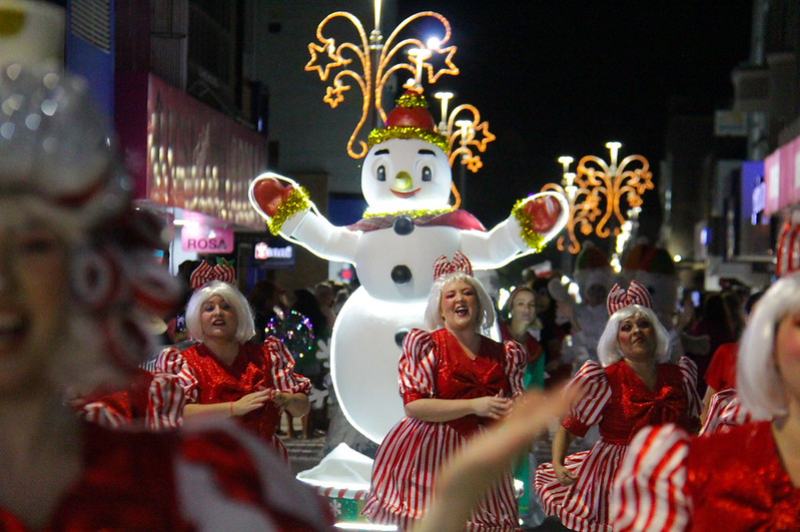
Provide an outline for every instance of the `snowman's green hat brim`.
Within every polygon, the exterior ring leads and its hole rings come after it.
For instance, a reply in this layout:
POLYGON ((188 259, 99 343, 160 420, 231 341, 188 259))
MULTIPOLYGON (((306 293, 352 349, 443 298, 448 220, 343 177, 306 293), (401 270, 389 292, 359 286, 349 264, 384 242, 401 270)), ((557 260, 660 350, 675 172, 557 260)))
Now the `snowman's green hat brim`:
POLYGON ((380 129, 376 129, 371 132, 368 137, 368 147, 371 148, 376 145, 392 139, 418 139, 428 142, 437 146, 446 154, 449 148, 449 141, 445 136, 420 127, 408 126, 393 126, 380 129))

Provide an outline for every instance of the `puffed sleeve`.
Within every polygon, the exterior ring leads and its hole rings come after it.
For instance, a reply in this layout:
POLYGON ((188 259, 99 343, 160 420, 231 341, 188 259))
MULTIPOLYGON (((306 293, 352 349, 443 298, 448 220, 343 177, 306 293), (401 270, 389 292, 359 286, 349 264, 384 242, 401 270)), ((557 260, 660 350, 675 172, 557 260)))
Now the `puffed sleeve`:
POLYGON ((148 389, 148 403, 146 419, 147 427, 152 430, 164 430, 180 426, 182 422, 183 409, 186 403, 186 397, 178 376, 165 373, 155 373, 148 389))
POLYGON ((130 425, 131 416, 129 410, 120 406, 116 401, 109 401, 107 397, 106 400, 96 400, 88 402, 80 406, 78 410, 79 416, 89 422, 97 424, 106 428, 117 429, 130 425))
POLYGON ((181 351, 174 347, 168 347, 159 354, 155 362, 154 373, 162 373, 177 376, 177 383, 183 388, 185 403, 196 404, 199 400, 199 396, 198 381, 194 372, 183 356, 181 351))
POLYGON ((435 396, 435 369, 436 361, 434 343, 429 332, 419 329, 412 329, 404 338, 402 352, 398 363, 399 379, 399 390, 405 404, 423 398, 431 398, 435 396))
POLYGON ((713 433, 719 431, 722 427, 740 425, 751 422, 752 417, 748 410, 742 405, 739 395, 734 389, 729 388, 714 394, 711 399, 707 415, 700 434, 713 433))
POLYGON ((692 360, 687 357, 681 357, 677 364, 683 376, 684 390, 686 391, 689 402, 689 417, 699 419, 702 403, 696 388, 698 373, 697 366, 692 360))
POLYGON ((721 424, 721 414, 725 408, 736 395, 736 391, 732 389, 726 389, 713 394, 711 398, 705 420, 701 429, 700 434, 712 433, 717 431, 721 424))
POLYGON ((612 527, 615 532, 665 531, 674 532, 687 530, 691 513, 691 502, 686 489, 686 464, 689 448, 689 434, 672 424, 642 429, 634 438, 616 476, 612 487, 610 512, 612 527))
POLYGON ((510 384, 512 397, 516 397, 522 394, 524 390, 523 379, 528 358, 527 352, 523 346, 516 341, 510 340, 504 343, 506 358, 505 370, 510 384))
POLYGON ((571 406, 567 415, 562 421, 562 426, 572 434, 583 437, 591 426, 597 424, 601 419, 604 408, 611 396, 611 391, 606 374, 602 366, 596 362, 590 360, 585 363, 567 385, 565 391, 577 390, 576 397, 571 406))
POLYGON ((268 360, 272 369, 272 375, 276 388, 282 392, 310 394, 312 387, 311 380, 301 375, 294 373, 294 360, 291 354, 281 341, 273 337, 268 337, 261 348, 268 360))

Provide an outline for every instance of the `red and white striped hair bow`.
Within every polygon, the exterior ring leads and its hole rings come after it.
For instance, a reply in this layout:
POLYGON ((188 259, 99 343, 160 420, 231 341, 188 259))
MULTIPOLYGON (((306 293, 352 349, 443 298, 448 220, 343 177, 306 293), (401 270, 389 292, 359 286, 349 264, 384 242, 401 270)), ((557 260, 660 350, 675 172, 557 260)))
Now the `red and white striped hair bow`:
POLYGON ((218 263, 213 266, 204 260, 201 263, 190 275, 190 289, 196 289, 213 280, 218 280, 230 283, 235 283, 235 269, 233 265, 233 261, 228 262, 223 259, 218 259, 218 263))
POLYGON ((622 288, 616 283, 611 290, 607 299, 607 307, 609 315, 612 315, 619 310, 634 304, 652 309, 652 300, 648 290, 642 285, 634 280, 632 280, 627 291, 622 288))
POLYGON ((457 273, 463 273, 472 276, 473 272, 471 264, 468 258, 458 250, 454 254, 452 261, 448 260, 446 255, 443 255, 434 261, 434 267, 433 276, 435 281, 452 274, 457 273))
POLYGON ((782 277, 793 273, 800 270, 800 224, 794 223, 794 224, 787 221, 782 228, 776 247, 777 257, 775 272, 778 277, 782 277))

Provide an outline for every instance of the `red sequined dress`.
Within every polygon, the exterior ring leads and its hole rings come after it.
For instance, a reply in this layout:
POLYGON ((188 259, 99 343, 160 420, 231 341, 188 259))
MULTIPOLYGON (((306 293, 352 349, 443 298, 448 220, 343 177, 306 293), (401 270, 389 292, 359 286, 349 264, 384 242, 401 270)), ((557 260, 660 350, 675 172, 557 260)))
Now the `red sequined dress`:
MULTIPOLYGON (((185 393, 187 403, 202 404, 225 403, 238 400, 245 395, 263 389, 275 389, 282 392, 308 394, 311 390, 311 382, 306 378, 293 372, 294 360, 282 342, 274 338, 268 338, 263 345, 252 343, 241 344, 236 358, 230 366, 223 364, 210 349, 201 343, 180 352, 174 349, 167 349, 160 355, 155 370, 178 376, 185 393)), ((280 419, 280 411, 273 402, 268 401, 265 406, 235 419, 258 435, 288 460, 287 451, 276 434, 280 419)))
POLYGON ((776 447, 769 422, 757 422, 726 428, 718 432, 692 439, 688 434, 672 425, 645 429, 632 441, 630 454, 621 466, 614 493, 614 531, 621 531, 791 531, 800 530, 800 489, 794 487, 782 463, 776 447))
MULTIPOLYGON (((142 531, 195 532, 217 530, 288 532, 332 531, 332 521, 328 505, 307 487, 294 480, 287 466, 253 436, 230 422, 212 423, 192 423, 183 431, 164 432, 112 430, 87 422, 83 435, 84 446, 83 471, 58 501, 46 524, 36 532, 142 531)), ((0 507, 0 530, 7 532, 32 532, 8 509, 0 507)))
POLYGON ((555 475, 552 463, 543 464, 537 469, 534 488, 540 498, 545 514, 557 516, 566 527, 578 531, 611 531, 609 510, 611 485, 619 466, 626 454, 632 437, 641 429, 649 425, 676 423, 685 428, 696 432, 699 427, 699 409, 700 401, 695 388, 696 368, 690 360, 684 357, 676 364, 658 364, 656 385, 653 390, 649 390, 624 360, 604 368, 594 361, 587 361, 568 384, 581 390, 561 425, 571 433, 582 438, 592 425, 599 424, 600 439, 587 451, 576 453, 565 458, 565 466, 577 476, 576 482, 568 486, 562 485, 555 475))
MULTIPOLYGON (((441 463, 490 420, 472 414, 446 422, 429 422, 407 417, 394 426, 385 437, 377 453, 373 467, 370 492, 366 500, 364 512, 372 522, 398 525, 404 530, 423 516, 429 505, 438 469, 441 463)), ((400 391, 405 404, 422 398, 466 399, 488 396, 514 397, 522 393, 526 354, 517 342, 498 343, 484 336, 476 359, 471 361, 454 337, 443 328, 430 333, 415 328, 407 335, 399 364, 400 391)), ((510 468, 504 478, 480 504, 473 514, 465 529, 472 531, 509 531, 518 529, 518 513, 510 468)))

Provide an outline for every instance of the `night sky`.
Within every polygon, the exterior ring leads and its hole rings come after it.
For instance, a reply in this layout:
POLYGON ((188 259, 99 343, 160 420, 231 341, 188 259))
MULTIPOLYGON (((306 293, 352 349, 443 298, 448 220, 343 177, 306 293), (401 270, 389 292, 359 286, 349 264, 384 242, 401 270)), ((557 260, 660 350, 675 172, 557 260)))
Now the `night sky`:
MULTIPOLYGON (((572 155, 576 160, 589 153, 609 160, 605 142, 615 139, 623 144, 619 157, 639 153, 649 160, 656 179, 663 153, 664 128, 672 98, 693 99, 695 107, 711 115, 716 108, 730 108, 733 94, 730 71, 749 57, 752 1, 735 0, 676 0, 612 1, 526 0, 511 2, 463 0, 398 0, 399 21, 411 14, 427 10, 440 12, 452 23, 453 43, 459 47, 454 59, 461 71, 459 77, 443 76, 433 89, 455 92, 454 104, 471 103, 477 107, 497 138, 482 157, 485 167, 477 174, 468 174, 466 208, 490 227, 506 218, 515 200, 540 189, 545 182, 561 180, 560 155, 572 155)), ((644 209, 659 202, 654 191, 646 193, 644 209)), ((430 96, 432 112, 438 121, 438 101, 430 96)))

